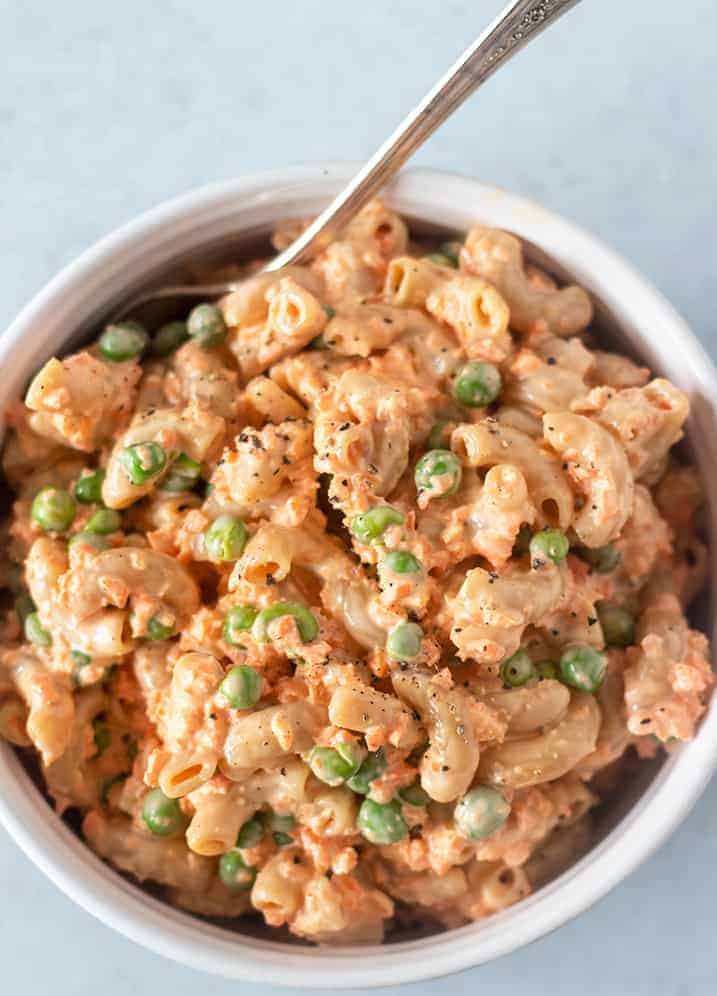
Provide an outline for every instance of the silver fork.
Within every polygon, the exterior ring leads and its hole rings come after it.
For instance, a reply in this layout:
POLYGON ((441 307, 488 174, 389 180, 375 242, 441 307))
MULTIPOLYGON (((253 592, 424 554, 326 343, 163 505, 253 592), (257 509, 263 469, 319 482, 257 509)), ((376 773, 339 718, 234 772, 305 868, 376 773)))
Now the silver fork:
MULTIPOLYGON (((296 240, 263 267, 263 272, 273 272, 289 264, 306 262, 319 247, 324 245, 384 186, 390 181, 409 158, 458 107, 499 68, 548 26, 581 0, 517 0, 505 8, 406 117, 348 184, 296 240)), ((147 292, 124 307, 123 313, 154 300, 186 297, 213 299, 236 289, 242 282, 234 280, 209 284, 179 285, 167 286, 147 292)))

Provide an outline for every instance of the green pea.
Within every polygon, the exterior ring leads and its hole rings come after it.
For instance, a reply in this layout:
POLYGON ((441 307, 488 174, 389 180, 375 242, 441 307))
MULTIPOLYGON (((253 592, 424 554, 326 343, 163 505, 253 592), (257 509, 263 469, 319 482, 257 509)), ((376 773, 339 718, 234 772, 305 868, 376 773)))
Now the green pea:
POLYGON ((591 565, 596 572, 603 574, 610 573, 618 567, 622 560, 622 556, 619 550, 613 544, 609 544, 599 548, 592 548, 582 547, 577 551, 580 557, 591 565))
POLYGON ((230 670, 219 685, 219 691, 233 708, 243 710, 253 707, 260 698, 262 689, 262 678, 257 671, 246 665, 235 666, 230 670))
POLYGON ((245 849, 253 847, 260 843, 265 833, 265 821, 262 813, 258 812, 243 824, 240 830, 237 838, 236 845, 239 848, 245 849))
POLYGON ((565 651, 560 658, 560 670, 563 682, 579 690, 591 693, 596 693, 603 684, 607 671, 607 663, 605 655, 588 646, 576 646, 565 651))
POLYGON ((552 661, 548 660, 544 660, 535 664, 535 669, 538 675, 541 679, 560 680, 560 673, 556 664, 552 661))
POLYGON ((358 772, 366 755, 356 744, 340 744, 335 748, 320 746, 314 747, 311 752, 309 762, 311 769, 315 776, 325 783, 331 786, 337 786, 348 780, 358 772))
POLYGON ((635 634, 635 621, 633 615, 625 609, 606 601, 597 604, 597 610, 604 637, 608 646, 626 647, 634 644, 635 634))
POLYGON ((431 494, 435 492, 436 497, 445 497, 456 493, 460 485, 462 474, 462 468, 458 459, 451 451, 443 449, 429 450, 417 462, 414 473, 414 478, 418 490, 431 494))
POLYGON ((461 368, 455 380, 453 390, 454 396, 459 404, 468 407, 484 407, 494 402, 500 393, 502 386, 502 381, 499 369, 492 364, 480 361, 470 361, 461 368))
POLYGON ((110 746, 112 739, 111 731, 107 724, 101 719, 95 719, 92 724, 93 728, 93 739, 96 749, 96 756, 99 756, 110 746))
POLYGON ((110 534, 120 530, 122 523, 122 519, 121 515, 118 511, 111 509, 103 508, 96 511, 85 524, 85 530, 102 535, 110 534))
POLYGON ((71 657, 77 669, 80 670, 90 664, 92 659, 89 655, 82 651, 74 649, 71 652, 71 657))
POLYGON ((155 335, 151 343, 151 350, 155 355, 163 357, 167 356, 173 352, 187 340, 189 336, 186 323, 182 321, 173 321, 162 326, 155 335))
POLYGON ((380 750, 369 754, 362 763, 356 774, 350 777, 345 784, 354 792, 364 795, 368 793, 372 782, 380 777, 386 771, 387 763, 384 752, 380 750))
POLYGON ((101 503, 102 498, 102 485, 104 480, 105 474, 104 470, 100 469, 80 477, 75 486, 74 495, 77 501, 83 504, 101 503))
POLYGON ((404 802, 410 805, 420 807, 425 807, 429 801, 429 796, 421 786, 419 781, 417 780, 410 785, 399 790, 398 794, 400 799, 404 802))
POLYGON ((417 657, 420 652, 423 632, 418 624, 410 622, 401 622, 396 625, 388 635, 386 648, 390 656, 398 660, 407 661, 417 657))
POLYGON ((62 532, 68 529, 76 515, 76 503, 72 496, 66 491, 49 487, 45 487, 36 494, 31 507, 31 518, 45 531, 62 532))
POLYGON ((169 639, 175 634, 175 628, 173 624, 161 620, 157 614, 149 619, 144 636, 147 641, 160 641, 169 639))
POLYGON ((98 551, 102 551, 108 549, 109 543, 105 537, 99 534, 86 531, 80 531, 71 537, 68 542, 68 546, 72 546, 78 543, 90 546, 98 551))
POLYGON ((224 885, 233 890, 248 890, 252 888, 257 875, 257 870, 252 866, 247 865, 237 849, 232 849, 221 856, 219 862, 219 876, 224 885))
POLYGON ((503 796, 492 787, 480 785, 470 790, 460 799, 455 808, 454 815, 455 823, 460 832, 472 840, 481 840, 496 831, 507 819, 511 810, 511 806, 503 796))
POLYGON ((329 321, 336 316, 336 311, 333 307, 329 305, 325 305, 324 310, 326 314, 329 321))
POLYGON ((385 505, 374 507, 354 517, 351 523, 351 530, 353 534, 361 543, 368 544, 380 539, 384 531, 391 525, 402 525, 405 521, 405 516, 390 506, 385 505))
POLYGON ((280 814, 273 811, 269 811, 267 819, 270 830, 280 832, 289 832, 296 828, 296 820, 294 816, 290 814, 280 814))
POLYGON ((162 490, 174 493, 179 493, 192 490, 200 474, 201 466, 199 462, 190 458, 182 452, 173 462, 169 472, 160 485, 162 490))
POLYGON ((218 307, 209 303, 198 304, 190 313, 187 322, 187 331, 190 337, 195 338, 204 348, 211 348, 221 343, 225 338, 227 331, 227 327, 221 311, 218 307))
POLYGON ((427 440, 427 444, 430 450, 444 448, 448 440, 448 435, 447 430, 450 424, 447 420, 441 420, 432 427, 427 440))
POLYGON ((434 252, 426 255, 425 259, 437 265, 455 269, 458 265, 446 254, 439 252, 434 252))
POLYGON ((99 350, 103 357, 113 362, 120 362, 128 360, 141 354, 147 346, 149 339, 147 333, 139 323, 134 321, 125 321, 116 324, 108 325, 99 338, 98 342, 99 350))
POLYGON ((224 639, 229 643, 236 646, 241 646, 241 633, 250 630, 258 614, 258 610, 251 606, 243 604, 234 606, 228 610, 224 618, 222 633, 224 639))
POLYGON ((308 344, 307 349, 312 350, 322 350, 327 348, 327 344, 325 338, 323 334, 319 334, 312 339, 308 344))
POLYGON ((137 443, 123 449, 118 457, 130 482, 137 486, 142 485, 158 475, 164 470, 167 460, 167 455, 161 446, 153 441, 137 443))
POLYGON ((294 842, 289 833, 296 828, 296 819, 290 814, 278 814, 271 811, 267 817, 268 826, 272 832, 272 836, 275 842, 279 846, 285 846, 294 842))
POLYGON ((299 603, 281 602, 260 611, 257 616, 252 626, 252 637, 257 642, 263 643, 270 642, 268 627, 275 619, 288 615, 294 617, 301 641, 307 643, 313 641, 319 633, 319 624, 309 609, 299 603))
POLYGON ((91 657, 87 654, 79 650, 71 650, 70 655, 75 666, 72 675, 72 682, 75 687, 79 687, 82 683, 82 670, 91 663, 91 657))
POLYGON ((218 517, 207 530, 204 537, 206 553, 212 562, 225 562, 239 559, 245 547, 248 537, 248 531, 243 521, 235 516, 226 514, 218 517))
POLYGON ((531 659, 525 651, 520 650, 500 664, 500 675, 504 684, 514 687, 519 687, 525 684, 535 676, 535 669, 531 659))
POLYGON ((529 548, 532 567, 537 570, 549 560, 556 564, 562 562, 566 557, 570 548, 568 539, 562 530, 554 528, 546 528, 535 534, 531 539, 529 548))
POLYGON ((408 827, 403 817, 400 804, 395 800, 386 804, 380 804, 371 799, 367 798, 362 803, 359 809, 357 823, 361 834, 370 842, 377 845, 386 845, 401 841, 408 833, 408 827))
POLYGON ((390 551, 384 559, 384 563, 389 570, 398 575, 415 574, 420 573, 422 569, 420 561, 412 554, 408 551, 390 551))
POLYGON ((144 798, 141 813, 142 821, 150 832, 158 836, 167 836, 177 832, 184 825, 184 817, 178 800, 167 797, 158 787, 147 793, 144 798))
POLYGON ((172 467, 172 471, 190 479, 195 480, 200 477, 201 467, 200 462, 191 458, 185 453, 180 453, 173 462, 172 467))
POLYGON ((176 494, 192 491, 196 482, 190 479, 170 471, 162 480, 159 485, 160 491, 176 494))
POLYGON ((48 647, 52 645, 52 636, 42 625, 38 612, 35 611, 26 616, 24 623, 24 632, 26 639, 37 646, 48 647))
POLYGON ((360 756, 357 752, 356 758, 353 762, 342 757, 337 750, 329 747, 315 747, 311 752, 309 764, 314 775, 323 782, 333 787, 343 784, 350 777, 355 774, 360 766, 360 756))
POLYGON ((365 748, 354 742, 338 743, 335 748, 338 753, 352 768, 351 775, 357 773, 367 756, 367 752, 365 748))
POLYGON ((14 607, 20 622, 23 626, 29 614, 36 612, 36 607, 34 602, 28 593, 24 592, 15 599, 14 607))

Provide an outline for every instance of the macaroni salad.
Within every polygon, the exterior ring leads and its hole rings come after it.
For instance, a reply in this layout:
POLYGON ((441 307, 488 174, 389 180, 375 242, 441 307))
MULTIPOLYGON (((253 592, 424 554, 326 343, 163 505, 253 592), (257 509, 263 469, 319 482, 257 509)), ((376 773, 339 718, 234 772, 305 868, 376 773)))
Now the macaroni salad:
MULTIPOLYGON (((0 636, 0 734, 20 749, 34 748, 56 810, 79 812, 87 844, 122 872, 160 885, 169 902, 214 919, 259 912, 269 926, 318 943, 372 943, 408 915, 450 927, 490 915, 521 899, 589 841, 590 810, 624 778, 626 756, 648 758, 694 736, 714 681, 706 636, 690 628, 685 612, 704 581, 706 551, 697 529, 702 495, 698 474, 671 454, 688 414, 688 398, 669 382, 595 342, 590 297, 526 262, 517 237, 480 225, 434 252, 411 241, 403 220, 374 201, 311 264, 265 275, 249 263, 238 290, 152 332, 132 320, 108 325, 90 347, 44 365, 11 411, 2 466, 15 498, 3 531, 2 583, 9 593, 0 636)), ((294 222, 274 236, 281 247, 298 233, 294 222)))

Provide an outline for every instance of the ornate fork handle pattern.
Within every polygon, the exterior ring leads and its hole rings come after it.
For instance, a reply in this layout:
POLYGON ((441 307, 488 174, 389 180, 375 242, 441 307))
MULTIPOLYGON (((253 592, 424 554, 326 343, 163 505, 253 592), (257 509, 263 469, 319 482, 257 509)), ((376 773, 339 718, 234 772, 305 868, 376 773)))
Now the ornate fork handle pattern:
POLYGON ((490 68, 495 61, 500 59, 509 52, 517 45, 521 44, 537 30, 542 30, 546 21, 561 14, 575 4, 569 0, 540 0, 540 2, 530 5, 528 10, 520 16, 519 23, 514 29, 510 28, 510 35, 505 42, 501 41, 485 58, 485 64, 490 68))

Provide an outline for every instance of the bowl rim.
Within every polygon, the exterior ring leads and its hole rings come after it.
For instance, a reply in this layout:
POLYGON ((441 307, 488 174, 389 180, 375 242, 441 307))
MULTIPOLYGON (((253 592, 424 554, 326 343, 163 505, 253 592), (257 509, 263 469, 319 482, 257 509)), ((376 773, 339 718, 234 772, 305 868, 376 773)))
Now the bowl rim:
MULTIPOLYGON (((62 891, 92 915, 143 946, 188 966, 238 980, 318 988, 370 987, 419 981, 474 967, 538 939, 597 902, 653 852, 682 821, 701 794, 717 765, 717 705, 713 700, 696 738, 671 755, 638 801, 603 840, 567 871, 514 907, 487 920, 425 939, 365 948, 300 948, 230 933, 159 902, 122 878, 102 861, 59 820, 33 785, 9 745, 0 745, 0 820, 20 848, 62 891)), ((589 288, 598 272, 601 297, 646 349, 648 329, 673 338, 684 371, 712 405, 717 404, 717 373, 703 348, 669 302, 625 260, 590 233, 529 200, 451 172, 414 167, 399 175, 386 194, 398 211, 418 214, 421 199, 434 210, 466 214, 466 206, 488 224, 500 224, 531 240, 571 270, 589 288)), ((145 212, 97 242, 67 266, 34 297, 0 337, 0 365, 9 360, 24 339, 44 352, 74 290, 101 293, 105 269, 125 254, 167 239, 169 230, 187 232, 197 220, 243 198, 265 199, 302 192, 326 198, 353 174, 358 163, 321 163, 260 172, 194 189, 145 212)), ((717 580, 714 549, 710 575, 717 580)))

